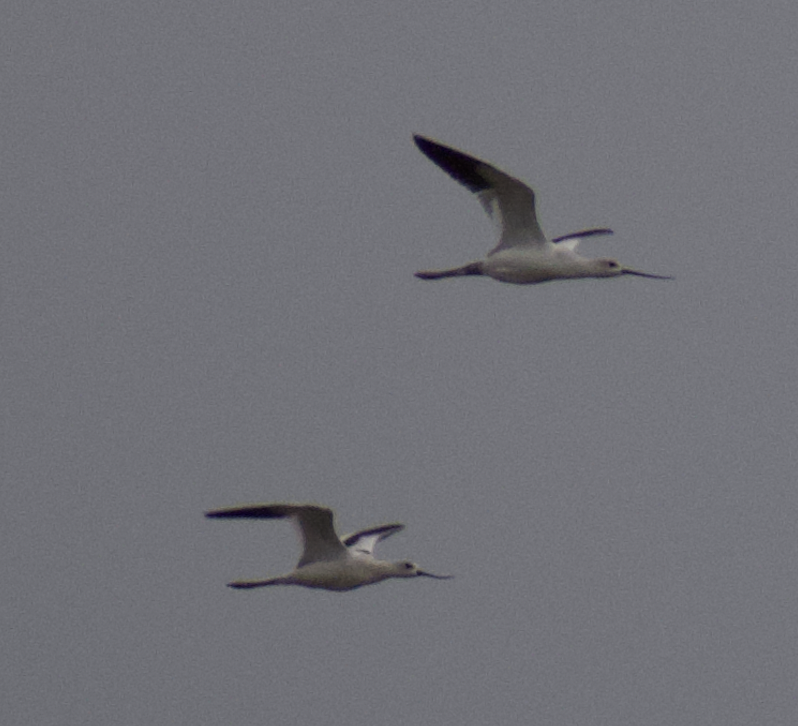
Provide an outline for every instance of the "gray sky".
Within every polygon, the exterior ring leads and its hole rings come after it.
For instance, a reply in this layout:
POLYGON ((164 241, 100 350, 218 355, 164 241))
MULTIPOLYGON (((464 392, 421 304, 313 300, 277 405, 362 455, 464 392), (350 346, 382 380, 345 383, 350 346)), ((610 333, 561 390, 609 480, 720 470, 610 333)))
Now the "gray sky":
POLYGON ((0 697, 5 725, 294 724, 791 725, 798 719, 798 549, 796 531, 798 127, 798 7, 792 2, 579 2, 453 3, 78 2, 13 4, 4 18, 2 280, 4 408, 0 697), (492 228, 473 198, 414 149, 411 133, 421 132, 491 161, 536 187, 540 222, 551 236, 591 226, 611 226, 616 236, 584 241, 582 252, 678 278, 671 283, 635 278, 516 287, 476 278, 424 283, 412 277, 416 269, 460 265, 492 247, 492 228), (239 593, 223 586, 231 578, 276 575, 292 568, 300 549, 287 523, 206 521, 203 510, 253 501, 314 501, 335 508, 342 532, 396 520, 408 526, 378 552, 457 576, 453 581, 394 581, 344 594, 281 588, 239 593))

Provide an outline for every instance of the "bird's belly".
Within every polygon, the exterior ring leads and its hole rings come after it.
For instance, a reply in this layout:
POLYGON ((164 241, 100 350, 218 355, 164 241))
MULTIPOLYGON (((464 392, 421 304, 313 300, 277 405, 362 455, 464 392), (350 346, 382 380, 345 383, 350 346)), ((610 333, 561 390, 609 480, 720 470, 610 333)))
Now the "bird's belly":
POLYGON ((482 263, 483 273, 499 281, 517 284, 533 284, 558 279, 564 279, 584 276, 582 271, 570 256, 559 251, 539 254, 526 251, 506 250, 487 257, 482 263))
POLYGON ((529 256, 514 256, 497 254, 489 257, 482 263, 483 273, 499 281, 517 284, 534 284, 555 279, 561 276, 559 267, 554 260, 529 256))
POLYGON ((343 561, 316 562, 300 568, 293 573, 295 583, 306 587, 340 591, 350 590, 366 584, 371 584, 381 579, 376 571, 366 565, 355 560, 341 560, 343 561))

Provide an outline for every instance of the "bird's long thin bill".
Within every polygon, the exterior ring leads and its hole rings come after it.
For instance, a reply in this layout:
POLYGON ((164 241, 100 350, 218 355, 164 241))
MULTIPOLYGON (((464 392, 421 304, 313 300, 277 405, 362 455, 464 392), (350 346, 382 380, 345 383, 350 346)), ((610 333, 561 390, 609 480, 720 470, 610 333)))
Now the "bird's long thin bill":
POLYGON ((625 268, 622 270, 622 274, 626 274, 638 276, 655 279, 670 280, 675 279, 671 276, 665 276, 648 273, 643 272, 625 268))
POLYGON ((420 571, 417 573, 419 576, 423 576, 430 577, 436 579, 451 579, 455 576, 449 575, 438 575, 424 571, 420 571))

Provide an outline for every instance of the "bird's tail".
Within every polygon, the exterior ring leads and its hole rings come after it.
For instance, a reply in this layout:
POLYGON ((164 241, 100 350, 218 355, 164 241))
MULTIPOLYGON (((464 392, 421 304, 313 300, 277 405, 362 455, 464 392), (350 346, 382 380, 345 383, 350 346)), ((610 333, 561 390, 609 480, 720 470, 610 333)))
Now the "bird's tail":
POLYGON ((464 266, 446 270, 419 271, 415 273, 415 276, 421 279, 427 280, 458 276, 475 275, 484 275, 481 262, 473 262, 464 266))

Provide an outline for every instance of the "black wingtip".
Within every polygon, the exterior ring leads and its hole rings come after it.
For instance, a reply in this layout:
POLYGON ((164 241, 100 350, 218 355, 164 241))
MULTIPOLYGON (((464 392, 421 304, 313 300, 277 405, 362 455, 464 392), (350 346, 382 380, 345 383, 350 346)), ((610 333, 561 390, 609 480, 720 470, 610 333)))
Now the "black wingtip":
POLYGON ((417 134, 413 134, 413 140, 417 147, 426 155, 431 158, 430 155, 436 147, 440 147, 440 145, 427 137, 417 134))
POLYGON ((489 166, 484 162, 461 151, 439 143, 421 135, 415 134, 413 138, 420 151, 449 175, 474 193, 481 191, 488 187, 489 183, 479 172, 480 166, 489 166))
POLYGON ((271 519, 282 518, 288 515, 283 505, 245 505, 206 511, 205 516, 209 518, 244 519, 254 518, 261 519, 271 519))

